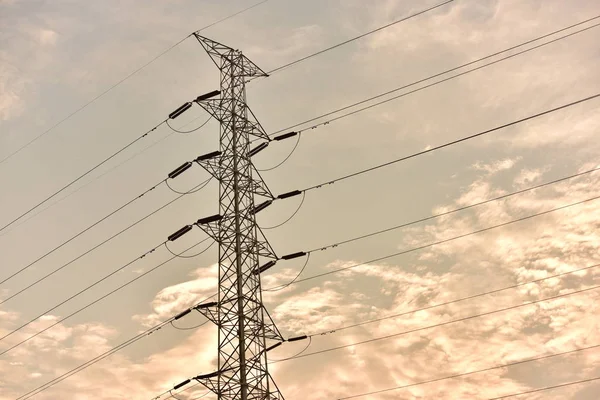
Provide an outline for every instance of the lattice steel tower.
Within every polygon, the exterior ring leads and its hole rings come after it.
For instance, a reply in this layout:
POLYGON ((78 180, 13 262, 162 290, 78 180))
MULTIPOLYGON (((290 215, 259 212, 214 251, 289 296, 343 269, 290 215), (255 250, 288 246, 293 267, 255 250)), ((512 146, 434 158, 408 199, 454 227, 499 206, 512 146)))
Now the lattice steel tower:
POLYGON ((234 400, 284 399, 268 373, 266 352, 269 341, 283 342, 282 337, 263 306, 260 277, 260 263, 269 258, 273 264, 277 257, 256 224, 255 214, 274 198, 251 162, 251 157, 256 151, 250 149, 251 142, 256 140, 260 148, 265 148, 270 139, 246 104, 245 85, 248 79, 267 75, 239 51, 196 34, 194 34, 220 71, 220 96, 214 97, 218 92, 200 97, 195 101, 220 122, 220 150, 200 157, 196 160, 219 181, 219 214, 199 220, 198 225, 219 243, 219 254, 218 301, 198 306, 198 310, 218 325, 218 371, 195 378, 217 394, 219 399, 234 400))

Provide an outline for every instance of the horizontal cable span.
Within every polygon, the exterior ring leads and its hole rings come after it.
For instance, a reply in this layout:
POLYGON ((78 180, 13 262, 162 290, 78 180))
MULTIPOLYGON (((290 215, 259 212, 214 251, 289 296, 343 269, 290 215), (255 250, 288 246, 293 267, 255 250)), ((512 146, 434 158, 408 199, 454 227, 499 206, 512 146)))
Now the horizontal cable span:
POLYGON ((477 133, 421 151, 368 168, 322 183, 301 190, 306 191, 317 189, 323 186, 332 184, 360 175, 379 169, 429 153, 458 144, 464 142, 516 125, 577 105, 596 99, 600 97, 600 92, 599 93, 574 101, 525 117, 477 133))
MULTIPOLYGON (((81 106, 28 142, 27 143, 3 158, 0 163, 1 164, 13 157, 48 133, 56 128, 77 114, 130 78, 163 56, 189 38, 193 34, 189 34, 154 57, 149 61, 137 68, 132 72, 81 106)), ((263 0, 214 22, 207 25, 197 31, 200 32, 225 21, 265 3, 270 0, 263 0)))
MULTIPOLYGON (((339 398, 336 400, 344 400, 362 397, 369 395, 378 394, 394 391, 406 388, 413 387, 445 380, 459 378, 475 374, 509 367, 533 362, 563 356, 569 355, 600 348, 599 344, 561 352, 548 354, 547 354, 508 363, 493 366, 485 368, 432 379, 420 381, 414 383, 363 393, 339 398)), ((504 397, 496 397, 495 399, 506 398, 504 397)), ((521 392, 520 394, 530 393, 528 392, 521 392)), ((519 395, 517 394, 513 394, 512 396, 519 395)))
POLYGON ((499 201, 518 195, 522 194, 570 180, 579 177, 593 173, 600 170, 600 166, 599 167, 556 179, 526 188, 508 193, 492 198, 478 202, 472 203, 468 205, 414 220, 387 228, 334 243, 325 246, 312 249, 307 253, 319 251, 353 242, 402 228, 428 221, 483 205, 499 201))
MULTIPOLYGON (((169 324, 177 318, 176 314, 139 334, 125 341, 109 350, 74 368, 51 380, 22 395, 14 400, 22 400, 30 398, 43 391, 59 383, 73 375, 84 370, 85 369, 138 341, 143 338, 148 336, 158 331, 169 324)), ((214 297, 213 295, 204 299, 192 307, 188 308, 188 310, 192 310, 197 306, 214 297)), ((191 250, 194 246, 192 246, 186 250, 191 250)))
POLYGON ((490 231, 502 227, 508 226, 517 223, 535 218, 555 212, 600 199, 600 196, 595 196, 590 198, 551 209, 502 223, 449 238, 429 243, 421 246, 415 247, 388 255, 357 264, 349 266, 301 279, 296 280, 295 284, 352 269, 372 263, 417 251, 437 245, 450 242, 456 240, 490 231))
MULTIPOLYGON (((584 24, 600 18, 599 15, 583 21, 538 37, 519 44, 460 65, 413 82, 387 91, 326 113, 278 130, 271 133, 271 136, 281 133, 338 113, 372 101, 425 82, 452 72, 456 71, 518 48, 535 42, 556 34, 584 24)), ((565 35, 552 40, 493 61, 433 83, 385 100, 338 117, 333 118, 300 130, 302 132, 326 125, 332 122, 388 102, 440 84, 445 82, 487 67, 532 51, 553 43, 557 42, 599 26, 600 24, 595 24, 565 35)))
MULTIPOLYGON (((123 229, 89 249, 80 254, 66 263, 37 279, 28 285, 0 301, 0 305, 8 301, 21 294, 45 280, 92 252, 144 221, 177 201, 188 194, 196 191, 203 187, 206 182, 204 182, 189 190, 189 192, 181 194, 170 201, 129 225, 123 229)), ((37 262, 41 260, 41 258, 33 262, 37 262)), ((57 250, 59 248, 55 248, 53 251, 57 250)), ((50 254, 49 252, 44 257, 50 254)), ((27 266, 30 267, 33 263, 27 266)))
MULTIPOLYGON (((580 294, 590 292, 594 290, 600 289, 600 285, 596 285, 591 287, 557 295, 525 303, 490 311, 472 315, 452 320, 413 329, 357 342, 334 347, 297 356, 294 358, 290 358, 289 360, 313 356, 319 354, 335 351, 364 344, 385 340, 413 333, 462 322, 495 314, 507 311, 529 306, 548 301, 580 294)), ((320 334, 306 335, 309 337, 313 337, 323 335, 321 332, 320 334)))
POLYGON ((519 396, 525 394, 537 393, 543 391, 566 387, 600 380, 600 376, 598 377, 591 378, 560 384, 556 385, 548 386, 541 388, 518 392, 498 397, 490 398, 487 400, 496 400, 503 399, 511 397, 519 396))
MULTIPOLYGON (((172 256, 172 257, 130 280, 84 306, 73 312, 67 316, 60 319, 51 325, 4 350, 0 352, 0 356, 3 355, 21 345, 36 337, 57 325, 97 303, 115 293, 126 287, 152 272, 163 266, 169 262, 177 258, 177 256, 172 256)), ((98 281, 85 289, 84 289, 61 304, 63 304, 72 298, 82 293, 98 283, 100 282, 98 281)), ((132 263, 132 261, 118 270, 103 278, 99 281, 102 281, 121 270, 132 263)), ((153 251, 153 250, 137 258, 134 262, 144 257, 153 251)), ((3 339, 16 331, 16 330, 0 338, 0 340, 3 339)), ((199 242, 186 250, 186 251, 196 246, 203 242, 199 242)), ((160 245, 156 247, 157 249, 160 245)))
POLYGON ((0 281, 0 285, 5 283, 20 274, 56 251, 68 244, 93 228, 135 202, 147 194, 155 189, 166 181, 166 179, 164 179, 139 195, 135 197, 92 224, 57 246, 50 250, 27 265, 21 268, 0 281))
POLYGON ((269 75, 282 70, 299 63, 332 50, 350 43, 395 25, 439 8, 453 2, 455 0, 449 0, 412 14, 408 16, 379 27, 352 38, 329 47, 280 66, 267 72, 269 75))
POLYGON ((0 232, 9 227, 19 220, 45 203, 58 195, 106 163, 136 143, 145 138, 159 127, 167 121, 165 120, 160 123, 151 129, 129 143, 85 172, 62 187, 17 217, 7 224, 0 228, 0 232))

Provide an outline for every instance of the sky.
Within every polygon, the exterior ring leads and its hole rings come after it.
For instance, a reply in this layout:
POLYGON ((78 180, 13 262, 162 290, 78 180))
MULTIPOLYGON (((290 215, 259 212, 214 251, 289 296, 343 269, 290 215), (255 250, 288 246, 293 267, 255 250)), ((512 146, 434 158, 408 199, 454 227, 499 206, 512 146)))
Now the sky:
MULTIPOLYGON (((285 399, 339 399, 483 369, 487 371, 360 397, 367 399, 487 399, 600 376, 600 307, 598 285, 600 199, 600 172, 591 172, 552 185, 311 254, 297 284, 264 295, 265 305, 284 337, 315 334, 302 357, 268 365, 285 399), (589 347, 582 351, 508 367, 491 367, 589 347), (565 206, 569 207, 468 236, 463 235, 565 206), (455 300, 517 285, 510 289, 461 301, 455 300), (340 328, 370 320, 380 321, 345 329, 340 328), (480 314, 485 316, 448 323, 480 314)), ((218 212, 218 186, 212 181, 203 190, 185 196, 87 254, 89 250, 178 196, 163 184, 0 286, 0 337, 36 318, 35 322, 0 340, 0 400, 13 400, 210 296, 217 287, 216 245, 197 257, 177 258, 148 273, 172 256, 162 247, 52 311, 46 311, 150 250, 184 225, 218 212), (136 277, 136 281, 11 350, 5 351, 136 277), (68 266, 22 293, 15 293, 67 262, 68 266)), ((307 192, 300 210, 289 222, 264 232, 278 255, 315 249, 600 167, 598 98, 477 138, 307 192)), ((4 159, 166 49, 197 30, 256 3, 248 0, 76 1, 0 0, 0 159, 4 159)), ((600 93, 598 27, 305 132, 293 154, 284 165, 261 174, 274 194, 312 186, 600 93)), ((267 132, 271 133, 599 15, 600 8, 594 0, 458 0, 247 84, 247 102, 267 132)), ((172 110, 202 94, 219 88, 219 72, 195 39, 191 37, 0 164, 0 227, 8 223, 165 119, 172 110)), ((179 134, 163 125, 0 234, 0 281, 21 269, 151 187, 184 162, 218 149, 219 125, 197 106, 172 122, 184 131, 209 123, 190 134, 179 134)), ((428 0, 348 0, 308 1, 271 0, 202 31, 203 35, 239 50, 267 71, 437 4, 428 0)), ((216 328, 194 312, 34 396, 38 399, 152 399, 187 378, 216 369, 216 328)), ((514 398, 592 400, 600 391, 600 380, 520 396, 514 398)), ((282 224, 298 209, 301 197, 276 202, 256 218, 263 229, 282 224)), ((265 288, 292 281, 307 260, 297 259, 279 263, 261 277, 265 288)), ((295 146, 292 139, 271 145, 253 159, 258 170, 277 166, 295 146)), ((172 182, 173 190, 186 191, 207 179, 207 173, 197 166, 172 182)), ((300 354, 308 342, 286 343, 268 355, 272 362, 300 354)), ((182 251, 205 237, 198 229, 173 244, 172 251, 182 251)), ((198 385, 176 396, 188 400, 204 395, 206 390, 198 385)))

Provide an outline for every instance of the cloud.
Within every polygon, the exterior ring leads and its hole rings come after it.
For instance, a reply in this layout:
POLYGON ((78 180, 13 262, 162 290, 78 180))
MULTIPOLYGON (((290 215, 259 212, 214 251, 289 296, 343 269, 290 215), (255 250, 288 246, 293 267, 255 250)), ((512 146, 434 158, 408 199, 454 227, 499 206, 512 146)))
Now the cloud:
POLYGON ((40 44, 44 45, 48 45, 52 46, 56 45, 56 43, 58 38, 58 34, 54 31, 49 29, 40 29, 39 32, 39 40, 40 44))
POLYGON ((479 162, 472 165, 472 169, 485 172, 489 175, 492 175, 502 171, 508 170, 514 167, 514 166, 521 158, 511 159, 507 158, 502 160, 497 161, 492 164, 487 164, 479 162))
POLYGON ((25 103, 23 99, 23 94, 30 82, 27 78, 23 77, 17 67, 11 63, 9 56, 6 52, 0 51, 0 120, 6 121, 22 114, 25 109, 25 103))
POLYGON ((144 327, 150 327, 181 312, 190 307, 215 294, 218 286, 218 266, 215 264, 207 268, 199 268, 192 272, 192 280, 164 288, 157 294, 152 302, 153 313, 145 315, 136 315, 132 318, 136 321, 141 322, 144 327))

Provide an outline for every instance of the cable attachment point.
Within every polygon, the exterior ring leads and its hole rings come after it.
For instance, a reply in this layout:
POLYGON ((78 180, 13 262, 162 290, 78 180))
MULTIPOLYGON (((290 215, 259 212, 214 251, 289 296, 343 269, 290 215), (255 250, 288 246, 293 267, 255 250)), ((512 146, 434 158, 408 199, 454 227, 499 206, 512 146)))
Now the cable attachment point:
POLYGON ((215 301, 209 302, 198 305, 193 308, 210 321, 217 325, 219 322, 219 318, 218 314, 219 310, 219 303, 215 301))
POLYGON ((168 241, 170 241, 172 242, 178 239, 193 229, 193 225, 186 225, 184 227, 172 234, 168 237, 168 241))
POLYGON ((168 174, 168 179, 173 179, 180 175, 187 170, 192 167, 193 163, 188 161, 177 168, 168 174))
POLYGON ((221 169, 220 167, 221 163, 221 151, 214 151, 197 157, 194 161, 203 168, 210 174, 215 178, 220 181, 221 169))
POLYGON ((170 119, 174 119, 176 118, 192 107, 192 103, 191 102, 187 102, 171 113, 169 114, 168 118, 170 119))
POLYGON ((219 214, 218 214, 202 218, 197 221, 195 225, 201 229, 210 237, 217 242, 219 241, 219 229, 223 216, 219 214))

